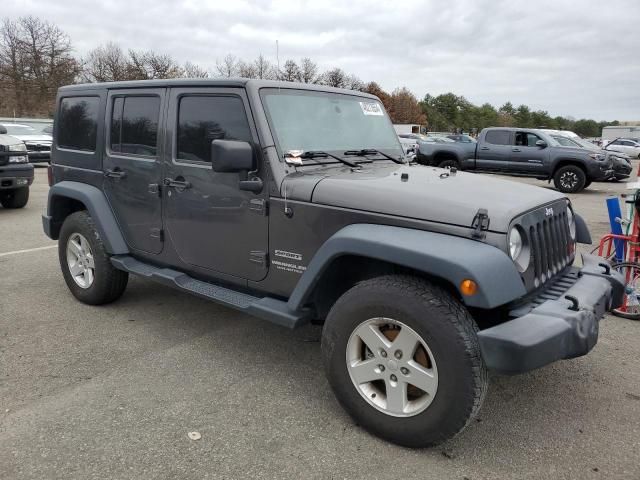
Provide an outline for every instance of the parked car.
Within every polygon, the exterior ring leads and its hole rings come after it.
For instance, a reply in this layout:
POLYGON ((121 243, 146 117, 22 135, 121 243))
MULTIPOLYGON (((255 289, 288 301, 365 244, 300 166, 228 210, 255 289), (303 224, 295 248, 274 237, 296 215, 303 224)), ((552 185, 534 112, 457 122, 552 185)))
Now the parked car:
POLYGON ((28 203, 29 195, 29 187, 32 183, 34 177, 33 166, 28 163, 27 149, 23 142, 16 138, 7 134, 7 130, 4 126, 0 125, 0 203, 4 208, 15 209, 24 207, 28 203))
POLYGON ((476 143, 476 140, 472 137, 468 135, 462 134, 453 134, 451 135, 447 135, 447 138, 454 140, 455 142, 466 143, 476 143))
POLYGON ((612 151, 621 152, 626 154, 635 159, 640 159, 640 142, 635 141, 630 139, 619 138, 609 143, 605 146, 605 150, 612 151))
POLYGON ((612 161, 612 176, 606 180, 620 181, 629 178, 633 168, 628 156, 624 153, 612 151, 607 151, 592 143, 577 136, 568 136, 562 131, 549 131, 552 138, 558 142, 561 146, 585 148, 605 155, 612 161))
POLYGON ((481 131, 477 143, 454 143, 448 144, 424 143, 419 146, 416 161, 423 164, 444 167, 454 167, 458 169, 491 172, 522 176, 528 176, 549 181, 553 180, 557 189, 564 193, 577 193, 589 186, 592 181, 606 179, 613 175, 612 162, 604 153, 596 153, 587 149, 561 147, 546 131, 534 129, 501 128, 487 128, 481 131))
MULTIPOLYGON (((411 447, 433 446, 459 433, 477 414, 488 390, 488 370, 511 374, 529 371, 555 361, 587 354, 597 342, 599 321, 608 308, 620 306, 624 280, 603 258, 583 254, 581 267, 573 266, 577 243, 590 243, 588 227, 564 194, 494 178, 407 164, 393 126, 378 97, 361 92, 308 84, 240 79, 173 80, 101 83, 63 87, 58 91, 48 204, 42 227, 50 238, 58 240, 60 267, 69 290, 80 301, 94 306, 115 301, 124 293, 130 273, 291 328, 313 321, 323 325, 321 351, 327 378, 338 400, 359 425, 388 440, 411 447), (122 150, 128 143, 147 147, 147 155, 122 150)), ((252 351, 236 352, 243 361, 263 361, 252 351)))
POLYGON ((27 149, 30 162, 48 162, 50 159, 52 139, 51 135, 45 133, 39 132, 31 126, 23 124, 7 123, 1 124, 6 128, 9 134, 23 141, 27 149))

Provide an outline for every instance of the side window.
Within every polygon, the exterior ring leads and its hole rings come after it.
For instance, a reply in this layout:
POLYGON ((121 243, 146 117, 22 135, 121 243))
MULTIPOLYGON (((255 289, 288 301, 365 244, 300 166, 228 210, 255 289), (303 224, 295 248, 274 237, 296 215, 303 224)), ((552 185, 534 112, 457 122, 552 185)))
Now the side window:
POLYGON ((69 149, 90 152, 94 152, 96 148, 97 124, 99 104, 99 97, 68 97, 61 99, 58 116, 57 143, 59 147, 69 149))
POLYGON ((136 155, 153 156, 157 155, 157 136, 160 106, 160 98, 156 96, 127 96, 114 98, 111 123, 110 147, 113 152, 136 155))
POLYGON ((243 102, 239 97, 231 96, 183 96, 179 103, 177 142, 177 159, 190 161, 205 162, 210 162, 211 154, 211 141, 218 139, 252 141, 251 133, 243 102))
POLYGON ((527 133, 527 146, 532 147, 536 147, 536 142, 542 139, 540 137, 536 135, 531 133, 527 133))
POLYGON ((510 131, 504 130, 491 130, 486 133, 485 142, 496 145, 510 145, 510 131))

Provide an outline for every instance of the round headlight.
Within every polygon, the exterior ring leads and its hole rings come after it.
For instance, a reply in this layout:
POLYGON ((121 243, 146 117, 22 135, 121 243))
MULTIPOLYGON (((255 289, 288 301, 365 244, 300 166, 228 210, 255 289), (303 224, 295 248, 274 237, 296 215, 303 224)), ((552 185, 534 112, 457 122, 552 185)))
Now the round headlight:
POLYGON ((576 238, 576 226, 575 217, 570 207, 568 207, 567 210, 567 217, 569 228, 570 235, 573 240, 577 239, 576 238))
POLYGON ((530 258, 530 250, 524 240, 520 227, 513 227, 510 232, 508 239, 510 256, 516 265, 518 271, 522 272, 526 271, 529 266, 530 258))
POLYGON ((521 235, 516 226, 511 231, 509 235, 509 249, 512 260, 516 261, 522 251, 523 244, 521 235))

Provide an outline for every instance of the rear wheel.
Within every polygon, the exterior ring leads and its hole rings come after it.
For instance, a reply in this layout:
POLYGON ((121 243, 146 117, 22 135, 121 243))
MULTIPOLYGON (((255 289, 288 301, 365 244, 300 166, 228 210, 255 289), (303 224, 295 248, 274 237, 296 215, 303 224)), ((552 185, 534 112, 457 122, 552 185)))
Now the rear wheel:
POLYGON ((80 211, 67 216, 61 228, 58 246, 60 263, 64 279, 68 287, 74 296, 83 303, 94 305, 99 305, 109 303, 119 298, 126 288, 129 274, 113 267, 91 217, 86 211, 80 211))
POLYGON ((29 187, 23 187, 16 189, 7 191, 0 193, 0 202, 4 208, 11 209, 15 209, 22 208, 28 203, 29 195, 29 187))
POLYGON ((613 265, 612 268, 621 274, 625 280, 625 290, 622 305, 618 308, 612 310, 612 313, 617 316, 634 320, 640 320, 640 264, 633 262, 624 262, 613 265))
POLYGON ((554 176, 554 184, 557 189, 564 193, 577 193, 585 188, 587 180, 586 175, 583 169, 575 165, 566 165, 557 170, 554 176))
POLYGON ((323 329, 322 346, 325 369, 330 385, 341 404, 357 423, 376 435, 398 444, 410 447, 424 447, 439 444, 460 432, 479 411, 487 388, 487 372, 480 354, 476 324, 464 307, 447 291, 416 277, 393 275, 364 281, 345 293, 332 308, 323 329))

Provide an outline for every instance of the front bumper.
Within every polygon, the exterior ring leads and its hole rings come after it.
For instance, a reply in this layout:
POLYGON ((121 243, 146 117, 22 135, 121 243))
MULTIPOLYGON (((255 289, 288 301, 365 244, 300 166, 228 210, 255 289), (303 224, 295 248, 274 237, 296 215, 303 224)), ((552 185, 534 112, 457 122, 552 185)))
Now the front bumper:
POLYGON ((526 372, 562 359, 573 358, 587 354, 597 342, 600 320, 607 311, 620 305, 622 301, 624 281, 620 274, 611 270, 608 261, 593 255, 583 255, 583 269, 573 267, 552 285, 529 302, 514 309, 510 313, 513 319, 478 333, 481 350, 485 363, 490 370, 506 374, 514 374, 526 372))
POLYGON ((0 190, 9 190, 28 186, 32 184, 34 177, 34 169, 32 165, 28 164, 8 164, 0 166, 0 190))

